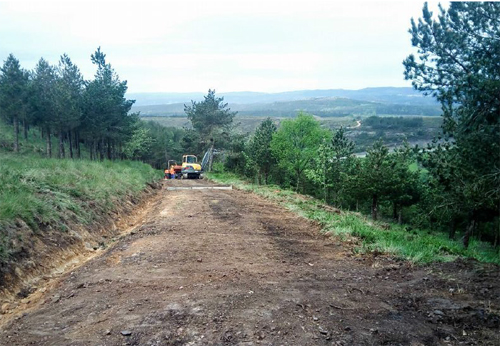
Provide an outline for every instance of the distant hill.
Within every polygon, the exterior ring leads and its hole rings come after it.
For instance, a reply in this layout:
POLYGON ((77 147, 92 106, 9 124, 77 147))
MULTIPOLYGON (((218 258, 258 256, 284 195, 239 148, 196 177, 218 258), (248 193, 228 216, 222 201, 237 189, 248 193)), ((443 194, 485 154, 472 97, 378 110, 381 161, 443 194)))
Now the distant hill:
MULTIPOLYGON (((411 88, 405 87, 380 87, 376 88, 368 88, 357 90, 331 89, 325 90, 303 90, 275 93, 249 92, 237 92, 219 93, 217 94, 224 97, 226 102, 233 104, 240 104, 263 103, 283 102, 312 99, 317 98, 346 98, 363 101, 382 103, 408 105, 428 105, 433 106, 437 104, 435 100, 431 97, 426 97, 421 93, 411 88)), ((198 92, 193 92, 189 93, 131 93, 127 94, 128 98, 137 100, 135 106, 158 105, 181 103, 187 103, 193 100, 197 101, 202 100, 206 93, 198 92)))
MULTIPOLYGON (((394 115, 400 116, 407 115, 433 116, 441 114, 440 107, 436 104, 431 105, 425 104, 403 104, 385 103, 366 101, 340 97, 324 97, 320 98, 313 98, 298 100, 263 103, 228 103, 232 110, 238 111, 238 114, 244 116, 257 116, 286 117, 295 116, 300 110, 309 113, 322 117, 335 117, 353 115, 361 115, 365 116, 376 115, 394 115)), ((142 116, 185 116, 184 109, 184 103, 167 104, 140 106, 134 106, 132 111, 136 112, 140 112, 142 116)))

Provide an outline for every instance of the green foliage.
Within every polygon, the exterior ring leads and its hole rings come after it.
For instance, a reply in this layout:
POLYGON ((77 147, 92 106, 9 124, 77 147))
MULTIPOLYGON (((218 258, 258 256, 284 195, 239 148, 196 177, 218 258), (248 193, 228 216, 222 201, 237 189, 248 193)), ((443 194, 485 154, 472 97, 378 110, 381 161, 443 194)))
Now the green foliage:
POLYGON ((342 127, 334 132, 331 141, 324 139, 324 142, 319 145, 316 156, 314 158, 310 168, 307 172, 307 177, 313 182, 321 186, 323 193, 323 200, 328 203, 331 203, 337 206, 341 206, 342 197, 345 193, 346 181, 346 175, 348 168, 352 163, 353 158, 354 144, 345 134, 345 130, 342 127))
POLYGON ((175 160, 180 162, 182 155, 186 153, 196 153, 196 151, 185 150, 185 149, 182 145, 182 141, 185 137, 186 132, 185 130, 172 127, 165 127, 150 121, 148 122, 140 121, 141 127, 147 130, 150 137, 151 138, 149 146, 149 150, 144 152, 140 159, 142 161, 148 163, 154 167, 159 169, 161 168, 165 168, 168 160, 175 160))
POLYGON ((257 128, 249 144, 249 154, 252 160, 256 165, 260 180, 258 181, 262 181, 262 177, 265 184, 267 184, 273 167, 277 162, 271 151, 271 143, 273 136, 276 132, 277 128, 273 121, 269 118, 267 118, 257 128))
POLYGON ((380 130, 378 129, 389 130, 401 130, 407 128, 418 128, 423 127, 423 117, 387 117, 371 116, 363 119, 363 125, 371 127, 373 129, 380 130))
MULTIPOLYGON (((84 81, 78 68, 66 54, 62 55, 57 67, 51 65, 41 57, 33 71, 29 72, 22 70, 17 60, 11 53, 0 71, 0 113, 5 124, 14 124, 12 140, 14 151, 19 152, 19 124, 23 125, 25 143, 29 142, 29 133, 39 135, 45 140, 45 148, 40 145, 36 150, 45 152, 46 156, 52 157, 53 138, 57 138, 58 158, 65 158, 68 152, 71 158, 80 158, 86 154, 91 160, 104 159, 116 160, 128 157, 149 162, 156 167, 165 165, 168 154, 166 149, 179 146, 181 130, 171 130, 164 133, 153 126, 141 124, 137 114, 128 114, 134 101, 125 98, 128 83, 120 79, 112 67, 106 60, 106 56, 99 47, 91 57, 91 61, 96 67, 96 72, 93 80, 84 81), (161 136, 167 134, 169 140, 175 139, 171 144, 161 136), (157 145, 164 145, 160 150, 157 145)), ((6 144, 2 143, 2 147, 9 148, 6 144)), ((181 150, 176 148, 175 155, 181 150)))
POLYGON ((0 80, 0 115, 5 121, 14 123, 14 138, 13 147, 15 152, 19 152, 19 120, 27 120, 27 112, 26 101, 28 94, 28 76, 26 72, 21 69, 19 62, 11 53, 4 63, 1 69, 0 80))
POLYGON ((5 153, 0 153, 0 220, 0 247, 4 247, 4 256, 8 253, 10 239, 15 236, 4 232, 11 226, 20 221, 25 223, 35 231, 42 231, 46 227, 55 227, 59 229, 68 222, 89 223, 111 210, 124 198, 138 196, 148 183, 161 178, 161 173, 142 163, 127 161, 113 162, 109 161, 99 162, 84 160, 65 160, 49 159, 34 155, 17 155, 5 153))
POLYGON ((458 220, 465 218, 468 224, 463 245, 468 246, 470 236, 479 223, 498 222, 500 199, 500 175, 498 169, 500 158, 500 62, 500 27, 497 22, 500 15, 500 4, 493 2, 452 2, 448 10, 441 8, 436 20, 425 4, 423 9, 423 17, 416 22, 412 20, 412 44, 418 48, 418 57, 411 55, 404 61, 406 78, 411 79, 415 88, 432 94, 441 102, 444 114, 443 137, 435 140, 422 157, 422 162, 431 175, 428 195, 440 208, 431 210, 434 215, 445 214, 453 227, 458 220))
POLYGON ((388 149, 381 140, 379 140, 373 144, 372 148, 369 149, 365 160, 362 161, 361 170, 358 176, 358 195, 363 196, 367 199, 371 199, 372 202, 371 207, 372 218, 377 221, 378 215, 378 209, 380 201, 387 197, 391 193, 392 189, 391 179, 393 172, 388 149))
POLYGON ((421 183, 420 180, 421 173, 419 168, 414 166, 415 158, 414 151, 410 148, 408 143, 406 142, 400 147, 396 148, 394 152, 390 156, 391 166, 392 172, 389 183, 392 186, 389 192, 388 199, 392 204, 393 208, 393 218, 400 223, 402 222, 402 208, 406 206, 410 206, 417 203, 420 196, 421 183))
POLYGON ((398 225, 391 225, 374 223, 357 213, 347 212, 333 213, 316 199, 308 198, 288 190, 284 190, 275 185, 261 186, 243 181, 234 174, 226 173, 212 173, 207 176, 220 183, 233 185, 239 189, 253 192, 278 203, 296 213, 311 220, 318 222, 322 225, 324 232, 340 238, 345 239, 353 236, 359 238, 361 242, 357 249, 360 252, 369 252, 374 251, 388 253, 400 258, 409 260, 415 263, 422 263, 450 261, 459 257, 472 258, 482 262, 500 264, 500 258, 497 251, 490 245, 484 242, 473 240, 467 250, 457 241, 447 239, 443 234, 433 234, 427 230, 414 229, 410 230, 406 227, 398 225))
POLYGON ((106 55, 98 48, 96 52, 91 56, 93 64, 97 66, 97 70, 94 79, 87 83, 83 96, 83 117, 82 122, 85 126, 81 131, 87 136, 92 144, 92 150, 95 150, 95 155, 99 154, 101 160, 105 157, 112 159, 116 144, 121 144, 132 136, 136 117, 128 114, 134 101, 128 100, 124 97, 127 90, 127 81, 121 81, 111 66, 105 59, 106 55))
POLYGON ((224 98, 215 96, 215 90, 209 90, 207 96, 204 97, 204 101, 199 102, 191 101, 191 106, 185 105, 184 108, 185 112, 193 127, 199 134, 203 143, 208 146, 208 143, 215 143, 215 141, 220 141, 222 137, 228 133, 236 112, 231 112, 231 108, 226 108, 228 104, 223 102, 224 98))
POLYGON ((83 77, 80 72, 78 67, 72 63, 71 59, 65 54, 61 56, 58 68, 58 78, 56 86, 56 111, 57 116, 53 118, 53 124, 59 136, 60 141, 59 156, 62 159, 65 155, 63 143, 63 133, 74 130, 81 125, 82 109, 82 98, 84 82, 83 77))
POLYGON ((311 115, 300 113, 295 119, 283 121, 279 129, 273 136, 271 143, 271 151, 276 158, 283 174, 289 174, 295 183, 296 189, 303 188, 303 183, 305 171, 309 166, 316 155, 317 148, 322 141, 329 136, 328 130, 322 129, 319 123, 311 115))
POLYGON ((1 73, 0 78, 0 106, 2 118, 10 122, 16 117, 20 117, 24 107, 27 84, 27 77, 22 69, 18 60, 11 53, 5 61, 3 65, 0 69, 1 73))
POLYGON ((145 128, 141 126, 137 126, 133 132, 130 140, 126 143, 124 147, 123 152, 126 158, 133 159, 138 159, 142 157, 149 152, 155 140, 149 135, 149 129, 145 128))

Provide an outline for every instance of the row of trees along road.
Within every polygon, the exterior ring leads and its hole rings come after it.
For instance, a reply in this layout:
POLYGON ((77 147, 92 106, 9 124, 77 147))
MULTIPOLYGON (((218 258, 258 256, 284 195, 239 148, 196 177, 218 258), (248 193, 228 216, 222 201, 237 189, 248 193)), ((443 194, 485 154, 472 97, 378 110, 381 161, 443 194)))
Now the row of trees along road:
MULTIPOLYGON (((62 55, 57 66, 53 66, 41 57, 33 71, 24 70, 17 59, 10 53, 0 70, 0 115, 4 122, 13 124, 14 133, 13 152, 19 152, 20 127, 22 127, 24 139, 28 139, 30 129, 37 128, 39 133, 46 141, 46 156, 52 157, 52 139, 55 135, 58 140, 57 150, 59 158, 70 157, 80 158, 82 154, 81 145, 85 147, 85 151, 90 159, 140 159, 160 167, 158 156, 153 157, 149 154, 157 141, 163 142, 163 135, 168 135, 170 139, 179 135, 170 131, 157 131, 157 127, 141 122, 137 114, 128 114, 134 101, 125 99, 127 81, 121 81, 112 67, 106 60, 106 56, 99 48, 91 56, 91 61, 96 67, 96 72, 93 80, 85 80, 77 67, 67 55, 62 55)), ((160 157, 165 159, 164 147, 160 157)))
POLYGON ((465 248, 473 234, 499 246, 500 182, 500 3, 488 2, 452 2, 447 10, 440 8, 437 20, 424 4, 423 18, 411 22, 412 43, 417 49, 417 55, 410 55, 404 62, 406 79, 412 80, 414 87, 437 98, 442 104, 444 123, 441 134, 425 148, 411 148, 407 143, 391 152, 381 141, 374 143, 364 159, 353 156, 353 145, 342 128, 333 133, 321 128, 319 123, 310 115, 300 113, 296 119, 283 121, 279 128, 269 119, 260 125, 253 136, 239 153, 238 159, 230 156, 226 163, 226 168, 246 175, 264 183, 274 183, 322 198, 326 202, 340 207, 370 211, 374 220, 379 217, 380 212, 399 221, 440 231, 447 231, 452 239, 460 229, 465 248))

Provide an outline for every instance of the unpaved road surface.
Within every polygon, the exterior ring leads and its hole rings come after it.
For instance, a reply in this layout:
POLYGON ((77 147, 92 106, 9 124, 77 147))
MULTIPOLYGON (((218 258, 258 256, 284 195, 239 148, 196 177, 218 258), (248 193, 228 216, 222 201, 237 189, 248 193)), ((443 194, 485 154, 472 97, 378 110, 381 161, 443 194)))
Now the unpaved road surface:
MULTIPOLYGON (((241 191, 201 190, 163 191, 163 198, 151 208, 145 222, 133 232, 114 244, 106 251, 72 272, 65 274, 46 293, 42 303, 5 323, 0 332, 0 345, 324 345, 417 345, 500 344, 498 311, 500 290, 498 268, 466 261, 418 267, 383 256, 355 255, 352 245, 322 235, 318 226, 260 197, 241 191)), ((168 181, 167 186, 201 185, 208 181, 168 181)))

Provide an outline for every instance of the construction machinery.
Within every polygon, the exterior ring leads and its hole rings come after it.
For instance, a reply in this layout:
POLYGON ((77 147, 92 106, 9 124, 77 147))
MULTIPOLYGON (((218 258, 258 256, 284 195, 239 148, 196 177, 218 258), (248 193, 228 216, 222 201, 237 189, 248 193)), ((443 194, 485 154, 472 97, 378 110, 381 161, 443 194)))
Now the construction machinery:
POLYGON ((181 172, 181 178, 188 179, 192 178, 193 179, 198 179, 202 178, 202 166, 198 163, 197 158, 195 155, 183 155, 182 159, 181 172))
POLYGON ((175 179, 180 177, 181 176, 182 166, 177 164, 175 160, 168 160, 168 166, 166 170, 165 171, 165 179, 175 179))

